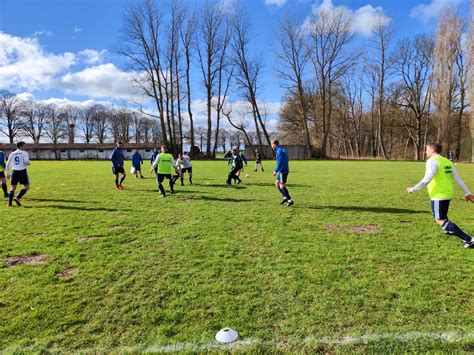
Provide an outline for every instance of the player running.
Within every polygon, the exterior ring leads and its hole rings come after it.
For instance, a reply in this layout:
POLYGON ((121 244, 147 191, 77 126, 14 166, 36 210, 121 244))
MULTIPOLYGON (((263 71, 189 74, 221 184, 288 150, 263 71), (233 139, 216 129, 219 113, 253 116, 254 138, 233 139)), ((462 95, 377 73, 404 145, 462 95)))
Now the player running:
POLYGON ((473 239, 456 225, 448 219, 448 213, 450 202, 453 197, 454 180, 464 192, 466 201, 474 202, 474 197, 461 179, 453 162, 440 155, 443 147, 439 144, 426 144, 426 154, 429 158, 426 163, 426 170, 424 178, 418 184, 413 187, 409 187, 405 190, 409 193, 414 193, 421 189, 423 186, 427 185, 429 195, 431 199, 431 207, 435 221, 443 230, 447 235, 454 235, 464 241, 463 248, 474 248, 474 243, 473 239))
POLYGON ((17 206, 21 206, 20 199, 26 194, 30 187, 28 174, 26 168, 30 163, 28 152, 24 151, 25 142, 19 142, 15 145, 17 146, 17 150, 10 154, 6 166, 6 178, 9 179, 10 177, 10 169, 12 170, 11 179, 11 189, 9 194, 8 207, 12 207, 12 203, 14 200, 17 206), (14 197, 15 192, 18 184, 22 184, 24 187, 16 197, 14 197))
POLYGON ((181 186, 184 186, 184 175, 187 171, 188 172, 189 180, 189 184, 192 185, 192 165, 190 161, 190 158, 187 152, 182 152, 184 153, 179 153, 177 163, 180 167, 180 172, 181 172, 180 176, 181 182, 181 186))
POLYGON ((235 180, 238 185, 242 182, 238 175, 239 172, 243 169, 243 165, 242 160, 238 152, 238 149, 234 148, 233 150, 232 148, 232 168, 228 175, 226 186, 231 186, 231 180, 233 179, 235 180))
POLYGON ((157 166, 157 174, 156 178, 161 197, 166 197, 166 193, 162 183, 165 178, 169 180, 169 185, 171 194, 175 194, 174 188, 174 184, 175 180, 172 175, 174 170, 179 176, 180 173, 172 155, 168 151, 167 146, 161 146, 161 153, 158 154, 150 170, 150 174, 157 166))
POLYGON ((115 176, 116 189, 120 190, 124 190, 123 182, 126 177, 124 166, 124 156, 123 152, 121 148, 123 142, 119 141, 116 146, 113 150, 110 159, 112 162, 112 171, 115 176), (119 174, 123 175, 122 176, 119 183, 119 174))
POLYGON ((6 163, 5 162, 5 152, 2 150, 1 149, 3 146, 4 145, 0 144, 0 181, 5 199, 6 198, 10 197, 7 191, 7 186, 5 174, 6 163))
POLYGON ((275 185, 283 196, 283 198, 280 202, 280 205, 286 203, 285 207, 289 207, 295 204, 291 198, 287 188, 286 187, 287 177, 289 173, 289 159, 286 150, 280 145, 278 140, 274 140, 270 143, 272 148, 276 153, 276 166, 274 171, 272 175, 277 177, 275 185))

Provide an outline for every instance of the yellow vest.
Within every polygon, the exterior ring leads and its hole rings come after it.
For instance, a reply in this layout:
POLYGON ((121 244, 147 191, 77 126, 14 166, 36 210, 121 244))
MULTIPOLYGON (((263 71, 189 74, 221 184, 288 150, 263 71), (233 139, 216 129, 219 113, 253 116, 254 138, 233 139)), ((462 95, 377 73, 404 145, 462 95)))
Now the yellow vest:
POLYGON ((427 186, 429 195, 431 199, 452 199, 453 197, 454 180, 453 173, 453 163, 449 160, 442 156, 438 155, 433 158, 437 161, 438 165, 437 173, 431 182, 427 186))
POLYGON ((160 153, 160 158, 158 164, 158 173, 161 174, 171 174, 172 172, 172 165, 171 163, 172 159, 172 155, 168 153, 160 153))

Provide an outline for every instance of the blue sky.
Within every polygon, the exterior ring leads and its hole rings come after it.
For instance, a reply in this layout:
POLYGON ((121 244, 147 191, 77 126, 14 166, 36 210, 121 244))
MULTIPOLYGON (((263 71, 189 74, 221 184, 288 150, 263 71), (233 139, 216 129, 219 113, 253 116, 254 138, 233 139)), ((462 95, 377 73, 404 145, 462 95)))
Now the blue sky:
MULTIPOLYGON (((51 102, 70 101, 120 102, 133 99, 136 94, 128 83, 129 75, 121 64, 121 59, 114 54, 114 48, 118 43, 119 30, 122 24, 122 16, 130 0, 0 0, 0 89, 7 89, 16 93, 27 93, 37 99, 51 102)), ((265 63, 265 71, 261 86, 260 99, 268 104, 269 115, 276 116, 283 93, 276 78, 272 50, 281 16, 288 12, 302 22, 315 9, 322 6, 343 7, 358 19, 357 39, 356 44, 363 47, 368 44, 371 19, 378 13, 393 21, 396 38, 422 33, 433 33, 439 9, 447 5, 457 7, 461 13, 469 13, 469 0, 262 0, 220 0, 223 4, 235 1, 246 10, 250 17, 254 31, 252 46, 253 55, 262 55, 265 63)), ((196 110, 202 109, 204 94, 199 81, 196 77, 193 86, 193 98, 196 110)), ((200 0, 194 0, 192 4, 199 5, 200 0)))

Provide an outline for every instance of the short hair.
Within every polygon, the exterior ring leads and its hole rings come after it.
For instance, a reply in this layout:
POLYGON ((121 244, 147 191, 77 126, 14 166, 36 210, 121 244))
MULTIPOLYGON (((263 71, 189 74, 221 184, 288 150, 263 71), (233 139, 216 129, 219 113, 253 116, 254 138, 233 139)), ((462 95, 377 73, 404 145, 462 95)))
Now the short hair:
POLYGON ((276 139, 274 139, 274 141, 273 139, 271 143, 277 146, 279 145, 279 141, 276 139))
POLYGON ((117 144, 120 145, 122 144, 122 141, 118 141, 117 144))
POLYGON ((164 145, 163 146, 162 144, 161 149, 165 149, 163 150, 168 151, 168 147, 164 145))
POLYGON ((427 146, 431 147, 436 153, 440 154, 442 151, 442 145, 438 143, 428 143, 427 146))
POLYGON ((23 141, 19 141, 21 142, 17 142, 16 145, 17 148, 22 148, 25 144, 25 142, 23 141))

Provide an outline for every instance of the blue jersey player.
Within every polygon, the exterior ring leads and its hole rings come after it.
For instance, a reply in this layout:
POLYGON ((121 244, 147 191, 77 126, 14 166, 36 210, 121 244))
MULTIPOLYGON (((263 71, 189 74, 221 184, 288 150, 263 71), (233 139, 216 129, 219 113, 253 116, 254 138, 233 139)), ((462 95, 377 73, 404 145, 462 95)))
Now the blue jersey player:
POLYGON ((278 189, 283 197, 280 203, 281 205, 286 203, 286 207, 294 206, 294 202, 291 198, 287 188, 286 187, 287 178, 289 173, 289 160, 288 155, 285 149, 280 145, 278 140, 273 140, 271 143, 271 148, 275 151, 276 155, 276 166, 272 176, 276 176, 276 182, 275 184, 278 189))

